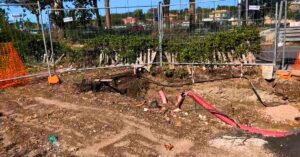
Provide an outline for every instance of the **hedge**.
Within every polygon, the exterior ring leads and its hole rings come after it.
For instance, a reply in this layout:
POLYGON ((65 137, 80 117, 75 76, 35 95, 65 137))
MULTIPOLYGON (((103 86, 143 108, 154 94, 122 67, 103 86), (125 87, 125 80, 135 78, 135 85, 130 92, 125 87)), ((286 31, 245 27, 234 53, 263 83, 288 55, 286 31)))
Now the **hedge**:
MULTIPOLYGON (((223 32, 213 33, 209 35, 204 37, 198 36, 183 36, 177 35, 175 38, 165 39, 163 43, 164 51, 171 53, 175 53, 179 62, 194 62, 213 61, 214 57, 214 53, 219 52, 223 55, 228 55, 229 53, 234 57, 239 58, 240 56, 249 52, 256 53, 260 53, 260 40, 258 28, 250 26, 245 26, 247 27, 242 27, 223 32)), ((126 59, 131 63, 135 62, 137 57, 140 52, 146 52, 148 48, 153 50, 158 51, 158 38, 150 35, 104 35, 96 38, 90 41, 82 50, 85 51, 92 48, 96 53, 104 52, 109 55, 118 54, 121 59, 126 59)))
MULTIPOLYGON (((239 58, 240 56, 249 52, 256 53, 260 53, 260 41, 259 32, 256 27, 248 26, 244 27, 238 27, 228 31, 213 33, 204 37, 198 36, 187 36, 178 34, 175 38, 168 38, 163 41, 163 47, 165 52, 176 54, 179 62, 202 62, 213 61, 216 53, 220 53, 225 56, 230 53, 233 57, 239 58)), ((118 54, 119 59, 124 62, 125 58, 128 63, 134 63, 140 52, 147 52, 148 48, 158 52, 158 37, 147 34, 129 34, 125 35, 109 34, 104 34, 88 41, 83 48, 78 51, 75 51, 68 47, 62 42, 55 42, 54 46, 56 57, 63 53, 66 54, 70 62, 82 62, 88 55, 93 57, 87 58, 97 61, 100 53, 103 52, 109 55, 113 55, 118 54)), ((27 32, 22 32, 13 28, 10 32, 4 30, 0 31, 0 41, 2 42, 13 41, 21 56, 27 63, 32 62, 38 62, 41 60, 44 53, 43 41, 40 35, 34 35, 27 32), (14 38, 8 38, 13 35, 14 38)), ((48 48, 50 48, 50 43, 47 42, 48 48)), ((219 58, 218 62, 222 62, 223 60, 219 58)))

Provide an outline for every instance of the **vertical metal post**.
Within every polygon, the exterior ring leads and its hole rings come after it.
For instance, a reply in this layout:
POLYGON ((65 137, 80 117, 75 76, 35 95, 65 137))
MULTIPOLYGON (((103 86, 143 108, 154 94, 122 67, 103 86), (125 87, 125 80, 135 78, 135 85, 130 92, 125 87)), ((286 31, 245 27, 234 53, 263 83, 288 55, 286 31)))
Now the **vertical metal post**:
POLYGON ((216 18, 216 4, 215 3, 217 2, 213 1, 214 6, 214 10, 213 23, 213 27, 216 34, 217 31, 216 18))
POLYGON ((50 18, 51 11, 48 11, 48 17, 49 27, 49 31, 48 29, 50 43, 51 49, 51 55, 50 56, 52 57, 50 57, 53 63, 54 64, 55 64, 54 57, 54 55, 53 42, 52 37, 51 26, 52 26, 50 18))
POLYGON ((273 65, 276 66, 277 51, 277 47, 278 43, 277 44, 278 39, 277 41, 278 37, 277 38, 278 34, 278 25, 277 27, 278 23, 278 2, 276 2, 276 6, 275 17, 275 25, 274 40, 274 48, 273 61, 273 65))
POLYGON ((238 26, 242 25, 241 24, 241 0, 237 0, 238 4, 237 3, 238 7, 238 26))
MULTIPOLYGON (((276 49, 275 54, 275 67, 277 63, 278 46, 278 41, 280 29, 281 26, 279 25, 281 25, 282 15, 283 1, 280 2, 279 11, 279 15, 277 15, 276 26, 276 30, 278 30, 274 33, 276 33, 276 38, 275 41, 276 39, 275 51, 276 49)), ((277 14, 278 12, 278 2, 276 3, 277 5, 277 14)))
POLYGON ((215 1, 213 1, 214 7, 214 13, 213 20, 215 24, 216 18, 216 8, 215 1))
POLYGON ((282 67, 281 65, 282 69, 284 69, 285 63, 285 57, 286 43, 286 35, 287 21, 288 4, 287 0, 285 0, 285 13, 284 17, 285 15, 284 19, 285 17, 284 24, 284 35, 283 46, 283 50, 282 54, 283 52, 282 57, 282 67))
MULTIPOLYGON (((282 11, 283 11, 283 1, 280 1, 280 7, 279 7, 279 16, 278 16, 278 21, 279 21, 278 26, 280 28, 281 27, 281 20, 282 20, 282 11)), ((280 29, 279 30, 280 30, 280 29)))
POLYGON ((43 22, 42 14, 40 6, 40 2, 38 1, 37 0, 38 10, 38 11, 40 15, 38 18, 42 18, 40 19, 41 23, 41 26, 42 34, 44 45, 46 57, 47 64, 48 68, 48 72, 51 77, 51 71, 50 66, 48 53, 47 48, 47 44, 46 42, 44 29, 43 22))
POLYGON ((161 68, 163 65, 163 58, 162 60, 163 56, 163 7, 162 2, 159 2, 158 9, 158 23, 159 39, 159 50, 160 64, 161 68))
POLYGON ((245 13, 246 17, 246 25, 248 25, 248 21, 249 11, 249 4, 248 0, 246 0, 245 4, 246 2, 245 6, 246 8, 246 15, 245 13))

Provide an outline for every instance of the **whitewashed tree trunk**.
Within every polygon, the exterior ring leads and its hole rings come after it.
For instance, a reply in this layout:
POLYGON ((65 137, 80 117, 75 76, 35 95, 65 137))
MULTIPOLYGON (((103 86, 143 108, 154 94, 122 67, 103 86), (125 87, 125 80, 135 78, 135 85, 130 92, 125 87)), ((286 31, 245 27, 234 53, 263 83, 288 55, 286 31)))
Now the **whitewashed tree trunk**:
POLYGON ((230 63, 233 63, 234 61, 232 54, 232 52, 228 52, 230 53, 227 53, 227 56, 230 63))
POLYGON ((169 69, 175 69, 175 68, 172 57, 172 53, 165 52, 167 59, 167 60, 169 64, 169 69))
POLYGON ((251 63, 256 63, 256 59, 253 53, 251 52, 249 52, 247 58, 248 58, 248 62, 251 63))
POLYGON ((242 56, 242 60, 244 64, 245 64, 249 63, 247 61, 247 59, 244 53, 242 56))
POLYGON ((102 60, 103 62, 104 55, 103 51, 101 51, 99 57, 99 66, 103 65, 102 64, 102 60))

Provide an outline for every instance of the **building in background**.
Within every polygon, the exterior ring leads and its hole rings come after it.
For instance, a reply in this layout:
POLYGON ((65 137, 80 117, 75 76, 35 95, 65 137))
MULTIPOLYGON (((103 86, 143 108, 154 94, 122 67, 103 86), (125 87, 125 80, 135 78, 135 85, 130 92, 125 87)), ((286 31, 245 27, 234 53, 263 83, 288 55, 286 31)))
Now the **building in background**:
POLYGON ((127 18, 123 18, 122 20, 125 26, 126 25, 137 25, 139 21, 137 18, 131 17, 125 17, 127 18))
POLYGON ((295 12, 300 11, 300 1, 298 0, 294 0, 296 1, 292 1, 290 6, 289 7, 289 8, 291 12, 295 12))
POLYGON ((215 20, 215 21, 228 20, 230 17, 230 12, 227 10, 215 10, 213 11, 209 14, 209 18, 215 20))
POLYGON ((230 17, 230 12, 227 10, 215 10, 209 13, 209 17, 208 18, 204 18, 201 20, 205 22, 214 21, 221 21, 228 20, 232 17, 230 17))

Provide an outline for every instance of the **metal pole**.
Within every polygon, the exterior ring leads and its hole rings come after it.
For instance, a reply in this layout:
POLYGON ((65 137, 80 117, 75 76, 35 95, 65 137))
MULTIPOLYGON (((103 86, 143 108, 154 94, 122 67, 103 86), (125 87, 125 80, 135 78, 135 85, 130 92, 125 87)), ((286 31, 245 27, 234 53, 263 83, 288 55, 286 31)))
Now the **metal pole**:
MULTIPOLYGON (((271 66, 274 64, 262 63, 252 63, 242 64, 238 63, 240 64, 230 63, 175 63, 167 62, 164 64, 180 65, 201 65, 210 66, 214 65, 221 66, 242 66, 240 65, 245 66, 271 66)), ((159 65, 159 62, 152 62, 154 63, 146 64, 142 64, 145 65, 159 65)))
POLYGON ((279 34, 281 25, 282 15, 283 1, 280 1, 279 12, 279 14, 277 18, 277 22, 276 27, 277 27, 277 31, 276 34, 277 32, 276 38, 277 36, 276 41, 277 44, 275 45, 276 49, 276 55, 275 62, 277 65, 277 61, 278 55, 277 57, 278 53, 278 46, 279 34))
POLYGON ((213 18, 215 24, 216 11, 215 2, 213 2, 214 11, 214 15, 213 18))
MULTIPOLYGON (((42 20, 40 20, 41 22, 42 35, 44 44, 45 51, 47 64, 48 68, 48 72, 51 77, 51 73, 49 59, 47 49, 47 44, 46 42, 44 29, 43 22, 43 18, 40 19, 42 20)), ((42 15, 40 8, 40 3, 41 2, 37 1, 38 9, 38 11, 41 16, 42 17, 42 15)))
MULTIPOLYGON (((6 4, 0 4, 0 8, 2 6, 29 6, 33 5, 34 6, 38 4, 36 3, 20 3, 16 4, 8 3, 6 4)), ((0 1, 0 3, 1 3, 1 2, 0 1)))
MULTIPOLYGON (((73 68, 69 69, 70 68, 60 69, 56 72, 60 74, 66 73, 75 72, 80 72, 90 70, 106 69, 115 68, 122 68, 127 67, 129 68, 133 66, 131 65, 121 65, 117 66, 99 67, 80 68, 80 69, 73 68)), ((210 66, 210 65, 229 66, 241 66, 241 64, 223 63, 168 63, 166 64, 179 65, 194 65, 192 66, 206 65, 210 66)), ((14 80, 16 80, 28 78, 33 78, 46 77, 48 74, 48 72, 43 72, 41 73, 28 75, 17 77, 6 79, 0 80, 0 83, 3 82, 14 80)), ((253 64, 243 64, 243 66, 272 66, 269 64, 264 64, 257 63, 253 64)), ((153 63, 149 64, 144 64, 147 65, 151 65, 160 64, 158 63, 153 63)))
POLYGON ((137 8, 152 8, 157 6, 155 5, 143 5, 139 6, 128 6, 112 7, 102 7, 94 8, 96 7, 88 8, 61 8, 63 9, 56 8, 58 9, 51 8, 47 10, 54 11, 63 11, 78 10, 92 10, 99 9, 103 10, 101 9, 106 9, 108 8, 112 10, 113 9, 122 9, 137 8))
POLYGON ((159 52, 160 60, 160 64, 161 68, 163 66, 162 61, 163 63, 163 45, 162 47, 163 41, 163 13, 162 2, 159 2, 158 9, 158 22, 159 38, 159 52))
POLYGON ((242 25, 241 24, 241 0, 237 0, 238 2, 238 26, 242 25))
MULTIPOLYGON (((279 21, 278 26, 280 28, 281 27, 281 20, 282 20, 282 11, 283 11, 283 1, 280 1, 279 17, 278 17, 278 21, 279 21)), ((280 29, 279 30, 280 30, 280 29)))
POLYGON ((284 34, 283 47, 282 62, 282 69, 284 69, 285 63, 285 57, 286 43, 286 35, 287 21, 287 16, 288 8, 288 4, 287 0, 285 0, 285 13, 284 28, 284 34))
POLYGON ((55 64, 54 59, 54 52, 53 45, 52 34, 51 29, 52 23, 51 25, 50 15, 51 11, 48 11, 48 15, 49 27, 49 31, 48 29, 49 33, 48 31, 49 35, 51 50, 51 59, 53 63, 54 64, 55 64))
POLYGON ((274 51, 273 62, 274 66, 276 66, 277 52, 277 44, 278 46, 277 42, 278 28, 277 24, 278 26, 278 2, 276 2, 276 6, 275 17, 275 26, 274 41, 274 51))
POLYGON ((248 25, 248 18, 249 14, 248 16, 249 12, 249 4, 248 0, 246 0, 245 4, 246 3, 245 5, 246 9, 246 25, 248 25))

